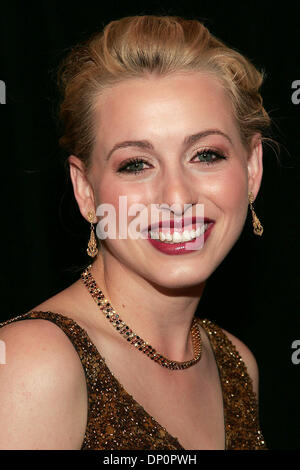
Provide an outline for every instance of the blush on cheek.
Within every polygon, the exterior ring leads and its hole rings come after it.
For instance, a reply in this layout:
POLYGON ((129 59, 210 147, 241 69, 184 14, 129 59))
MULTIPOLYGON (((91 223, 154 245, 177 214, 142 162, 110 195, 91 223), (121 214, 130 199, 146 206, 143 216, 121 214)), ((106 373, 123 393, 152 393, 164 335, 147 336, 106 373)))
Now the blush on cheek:
POLYGON ((247 171, 241 161, 240 164, 234 165, 232 169, 226 176, 226 199, 228 202, 229 206, 234 206, 239 203, 243 204, 246 195, 247 197, 247 171))
POLYGON ((247 210, 247 173, 241 162, 236 162, 236 164, 227 169, 228 171, 221 172, 217 175, 211 175, 214 177, 206 181, 206 185, 202 187, 203 192, 209 200, 210 199, 225 215, 234 216, 236 215, 243 218, 246 210, 247 210))
POLYGON ((227 191, 226 196, 226 202, 224 201, 225 205, 230 209, 230 208, 234 210, 234 209, 239 207, 243 207, 244 205, 246 190, 246 185, 240 185, 236 183, 230 186, 227 191))
MULTIPOLYGON (((101 212, 103 215, 99 216, 99 210, 98 213, 99 220, 105 219, 115 224, 116 235, 120 235, 122 239, 124 236, 129 237, 128 230, 131 221, 135 219, 139 216, 139 211, 148 206, 145 202, 144 192, 140 190, 140 191, 137 195, 137 191, 132 191, 128 193, 128 184, 124 190, 121 183, 119 186, 116 181, 109 180, 109 178, 105 178, 99 186, 97 191, 95 201, 97 201, 97 208, 104 203, 107 206, 102 208, 101 212), (129 215, 129 210, 134 211, 129 215), (142 205, 141 209, 138 205, 142 205)), ((137 228, 138 232, 141 228, 137 228)), ((145 216, 147 221, 148 217, 145 216)))

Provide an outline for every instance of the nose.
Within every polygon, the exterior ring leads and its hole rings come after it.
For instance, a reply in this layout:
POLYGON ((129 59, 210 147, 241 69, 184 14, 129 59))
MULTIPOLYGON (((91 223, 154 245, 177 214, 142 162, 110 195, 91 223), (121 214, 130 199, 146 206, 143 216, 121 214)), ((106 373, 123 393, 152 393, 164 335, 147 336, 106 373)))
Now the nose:
POLYGON ((187 209, 189 207, 198 202, 198 191, 191 181, 191 175, 187 173, 180 167, 179 167, 170 171, 166 172, 164 176, 158 184, 156 195, 161 208, 166 207, 170 207, 176 216, 181 216, 187 209))

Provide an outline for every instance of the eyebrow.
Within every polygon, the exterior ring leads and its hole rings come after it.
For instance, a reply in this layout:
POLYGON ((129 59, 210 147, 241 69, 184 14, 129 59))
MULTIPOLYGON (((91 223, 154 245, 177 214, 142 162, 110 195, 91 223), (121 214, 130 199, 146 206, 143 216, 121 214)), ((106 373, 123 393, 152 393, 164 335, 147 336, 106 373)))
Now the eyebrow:
MULTIPOLYGON (((208 129, 203 131, 202 131, 192 135, 186 136, 183 142, 183 145, 188 146, 209 135, 220 135, 227 139, 231 145, 233 145, 232 141, 228 135, 218 129, 208 129)), ((152 150, 155 148, 149 141, 145 140, 129 140, 121 142, 115 144, 106 157, 106 161, 108 161, 114 151, 120 148, 133 147, 138 147, 143 149, 152 150)))

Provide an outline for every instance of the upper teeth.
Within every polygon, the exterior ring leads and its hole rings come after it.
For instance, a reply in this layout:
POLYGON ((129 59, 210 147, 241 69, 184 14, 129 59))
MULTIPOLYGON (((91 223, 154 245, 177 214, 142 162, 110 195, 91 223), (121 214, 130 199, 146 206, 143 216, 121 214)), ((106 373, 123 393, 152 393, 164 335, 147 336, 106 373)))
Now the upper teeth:
POLYGON ((185 230, 181 233, 175 231, 171 234, 170 232, 166 233, 151 231, 149 231, 150 238, 154 239, 158 239, 163 242, 180 243, 178 242, 186 241, 190 241, 190 240, 200 236, 200 235, 204 233, 208 226, 207 222, 196 230, 192 229, 193 230, 185 230))

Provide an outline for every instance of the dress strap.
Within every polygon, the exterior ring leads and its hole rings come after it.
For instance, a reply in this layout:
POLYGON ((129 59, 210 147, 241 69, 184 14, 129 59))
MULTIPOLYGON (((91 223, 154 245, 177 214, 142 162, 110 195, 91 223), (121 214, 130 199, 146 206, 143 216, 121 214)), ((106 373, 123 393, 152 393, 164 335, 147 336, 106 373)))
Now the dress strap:
POLYGON ((219 326, 207 319, 199 320, 199 323, 207 333, 214 353, 222 386, 223 396, 224 416, 226 436, 227 441, 226 446, 227 449, 266 449, 266 445, 259 424, 258 402, 253 387, 253 382, 249 374, 246 366, 241 356, 232 342, 219 326))

